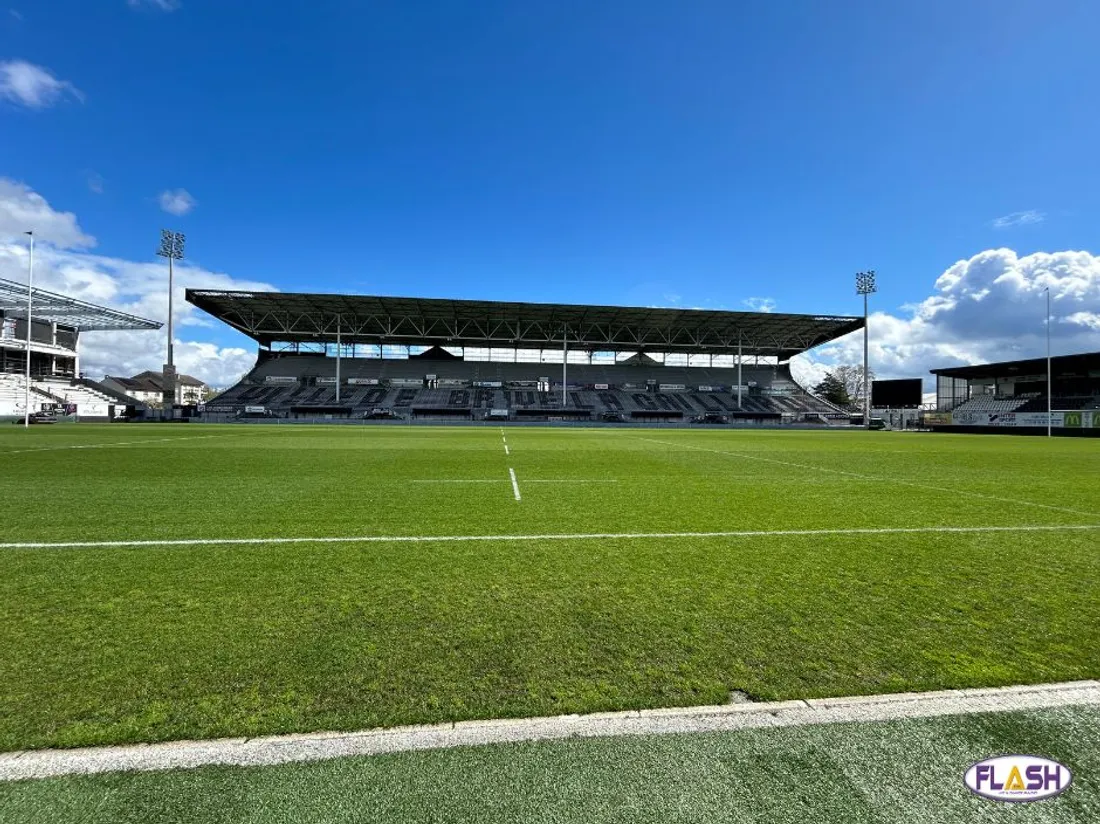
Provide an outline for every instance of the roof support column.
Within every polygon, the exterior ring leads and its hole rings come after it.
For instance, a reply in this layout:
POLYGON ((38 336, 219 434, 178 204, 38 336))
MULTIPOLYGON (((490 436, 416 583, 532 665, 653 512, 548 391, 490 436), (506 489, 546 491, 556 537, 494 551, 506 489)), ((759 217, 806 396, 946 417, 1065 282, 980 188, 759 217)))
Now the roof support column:
POLYGON ((740 410, 742 406, 742 335, 739 329, 738 342, 737 367, 737 380, 738 384, 737 391, 737 405, 740 410))
POLYGON ((567 328, 563 326, 563 363, 562 398, 562 405, 564 410, 566 403, 567 357, 567 328))
POLYGON ((337 314, 336 323, 336 367, 335 371, 336 383, 336 393, 335 398, 336 404, 340 404, 340 375, 341 353, 341 339, 340 316, 337 314))

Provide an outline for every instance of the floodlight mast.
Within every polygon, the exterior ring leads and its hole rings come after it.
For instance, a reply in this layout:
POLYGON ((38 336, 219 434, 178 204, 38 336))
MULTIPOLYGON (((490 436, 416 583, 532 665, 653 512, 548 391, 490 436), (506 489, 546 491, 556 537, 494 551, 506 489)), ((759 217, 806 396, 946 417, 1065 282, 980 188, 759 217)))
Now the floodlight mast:
POLYGON ((171 419, 176 397, 176 375, 173 356, 173 262, 184 258, 185 234, 161 229, 161 243, 156 255, 167 258, 169 270, 168 292, 167 349, 167 357, 163 372, 162 402, 166 416, 171 419))
POLYGON ((863 374, 864 428, 870 430, 869 360, 868 321, 868 296, 876 292, 876 274, 874 269, 856 273, 856 282, 857 294, 862 295, 864 302, 864 353, 863 374))
POLYGON ((24 404, 25 410, 25 418, 24 422, 25 428, 29 428, 30 416, 31 367, 32 321, 33 282, 34 260, 34 230, 25 232, 29 237, 29 256, 28 271, 26 333, 25 394, 24 404))

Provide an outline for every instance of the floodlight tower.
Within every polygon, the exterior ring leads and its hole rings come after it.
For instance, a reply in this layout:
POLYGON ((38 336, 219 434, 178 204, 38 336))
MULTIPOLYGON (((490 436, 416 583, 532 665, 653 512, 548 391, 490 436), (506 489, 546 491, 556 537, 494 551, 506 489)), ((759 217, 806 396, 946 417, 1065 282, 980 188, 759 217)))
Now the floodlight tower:
POLYGON ((876 274, 874 269, 856 273, 856 282, 857 294, 862 295, 864 303, 864 361, 863 365, 864 427, 870 430, 869 360, 868 321, 868 296, 876 291, 876 274))
POLYGON ((173 262, 184 258, 185 234, 162 228, 161 235, 161 243, 156 255, 167 258, 169 271, 168 286, 167 358, 163 371, 163 385, 162 404, 167 417, 171 418, 176 396, 176 372, 173 359, 173 262))

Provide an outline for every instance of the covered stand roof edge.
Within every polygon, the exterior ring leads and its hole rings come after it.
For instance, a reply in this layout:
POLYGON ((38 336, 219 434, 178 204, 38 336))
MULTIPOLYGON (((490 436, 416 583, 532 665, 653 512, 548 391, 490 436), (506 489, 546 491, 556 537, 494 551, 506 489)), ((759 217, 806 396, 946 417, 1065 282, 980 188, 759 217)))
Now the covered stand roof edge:
POLYGON ((778 355, 784 359, 862 328, 862 317, 664 308, 599 306, 349 295, 188 289, 186 300, 265 346, 273 342, 334 342, 338 331, 343 343, 519 347, 560 345, 564 329, 571 347, 593 350, 608 349, 723 354, 736 353, 740 344, 744 355, 778 355))
MULTIPOLYGON (((123 330, 153 330, 161 328, 161 323, 45 290, 36 287, 31 290, 32 308, 32 319, 55 323, 82 331, 123 330)), ((25 320, 27 312, 27 285, 0 278, 0 314, 25 320)))

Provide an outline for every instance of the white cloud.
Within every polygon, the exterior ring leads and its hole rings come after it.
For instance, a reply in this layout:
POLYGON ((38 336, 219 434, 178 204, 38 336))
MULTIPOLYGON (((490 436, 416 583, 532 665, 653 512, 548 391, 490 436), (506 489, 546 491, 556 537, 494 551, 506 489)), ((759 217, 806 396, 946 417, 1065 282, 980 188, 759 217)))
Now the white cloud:
POLYGON ((996 229, 1004 229, 1024 225, 1031 225, 1040 223, 1044 221, 1046 217, 1044 213, 1034 210, 1027 210, 1012 213, 996 218, 991 222, 991 226, 996 229))
POLYGON ((1080 311, 1067 316, 1061 321, 1064 323, 1079 325, 1100 332, 1100 312, 1094 312, 1080 311))
POLYGON ((742 300, 742 305, 751 311, 769 313, 774 312, 776 306, 776 302, 773 298, 763 297, 750 297, 742 300))
POLYGON ((83 103, 84 96, 77 88, 67 81, 57 79, 49 70, 22 60, 0 62, 0 99, 5 99, 30 108, 45 108, 55 104, 70 95, 83 103))
POLYGON ((93 171, 86 172, 86 182, 89 190, 95 194, 102 194, 104 191, 104 186, 105 182, 103 177, 99 174, 93 171))
POLYGON ((186 189, 182 189, 166 190, 158 194, 158 203, 163 211, 178 216, 182 216, 191 212, 198 203, 186 189))
MULTIPOLYGON (((33 210, 38 227, 35 261, 36 286, 163 322, 167 321, 166 269, 162 261, 133 261, 87 252, 96 240, 81 231, 73 214, 54 211, 43 198, 22 184, 0 179, 0 277, 19 282, 26 281, 27 251, 20 213, 33 210), (13 223, 19 231, 6 231, 13 223)), ((175 268, 174 292, 175 358, 178 369, 215 385, 227 386, 235 382, 255 362, 255 348, 248 339, 227 331, 227 336, 240 338, 240 345, 224 346, 202 339, 199 331, 210 328, 204 314, 183 299, 185 288, 233 289, 251 291, 273 290, 270 284, 239 279, 184 262, 175 268)), ((148 369, 160 370, 165 358, 165 330, 156 331, 90 332, 81 335, 81 370, 96 379, 104 374, 129 375, 148 369)))
POLYGON ((127 0, 128 5, 134 9, 150 8, 164 12, 170 12, 178 9, 181 6, 179 0, 127 0))
MULTIPOLYGON (((1051 288, 1052 349, 1056 355, 1100 350, 1100 257, 1084 251, 1037 253, 1020 257, 1011 249, 988 250, 951 266, 935 281, 933 294, 907 310, 905 317, 879 311, 870 316, 870 363, 879 378, 922 377, 931 386, 930 368, 1039 357, 1046 353, 1045 288, 1051 288)), ((862 362, 862 330, 793 360, 791 366, 802 383, 811 383, 833 364, 862 362)))
POLYGON ((0 177, 0 241, 9 240, 19 241, 27 231, 34 231, 37 240, 68 248, 87 248, 95 245, 95 239, 81 230, 73 213, 55 211, 44 198, 23 183, 0 177))

